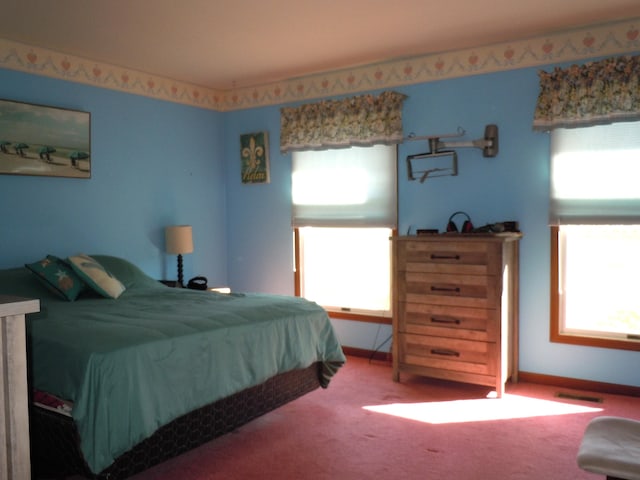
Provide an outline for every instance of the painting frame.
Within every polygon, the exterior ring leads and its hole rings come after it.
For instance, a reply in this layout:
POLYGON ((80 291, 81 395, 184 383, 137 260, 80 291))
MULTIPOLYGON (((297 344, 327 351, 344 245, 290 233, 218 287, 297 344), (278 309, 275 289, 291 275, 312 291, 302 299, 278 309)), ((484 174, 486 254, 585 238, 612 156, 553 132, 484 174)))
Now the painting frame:
POLYGON ((74 178, 87 179, 91 178, 91 112, 18 101, 0 98, 0 174, 74 178))
POLYGON ((263 131, 259 132, 251 133, 240 135, 241 173, 241 179, 243 184, 270 184, 270 178, 269 151, 268 132, 263 131))

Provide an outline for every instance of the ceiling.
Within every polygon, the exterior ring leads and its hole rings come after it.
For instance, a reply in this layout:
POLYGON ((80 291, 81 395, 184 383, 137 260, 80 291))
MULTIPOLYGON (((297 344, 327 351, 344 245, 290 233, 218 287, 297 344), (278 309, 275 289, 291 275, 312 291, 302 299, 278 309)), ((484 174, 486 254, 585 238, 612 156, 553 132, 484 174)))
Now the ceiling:
POLYGON ((225 89, 253 86, 319 73, 410 57, 538 37, 576 28, 619 20, 640 17, 640 0, 270 0, 2 0, 0 38, 140 71, 213 89, 225 89))

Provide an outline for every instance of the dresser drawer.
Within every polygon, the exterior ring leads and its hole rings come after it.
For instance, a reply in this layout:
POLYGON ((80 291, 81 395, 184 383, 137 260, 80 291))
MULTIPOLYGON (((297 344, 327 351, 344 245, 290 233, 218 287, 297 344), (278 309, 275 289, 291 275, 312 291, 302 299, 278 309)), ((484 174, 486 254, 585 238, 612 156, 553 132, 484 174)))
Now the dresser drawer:
POLYGON ((403 242, 398 245, 397 260, 401 269, 413 272, 461 274, 482 275, 494 275, 499 273, 500 263, 500 246, 489 243, 441 242, 419 242, 403 242))
POLYGON ((466 308, 462 307, 433 305, 429 304, 399 302, 398 307, 398 333, 404 333, 450 337, 476 341, 493 342, 497 341, 499 329, 499 318, 497 309, 466 308))
POLYGON ((399 347, 399 362, 403 364, 482 375, 496 375, 496 344, 492 342, 482 342, 457 339, 408 334, 401 335, 399 347))
POLYGON ((461 275, 430 273, 418 273, 406 271, 397 278, 399 296, 398 300, 402 302, 421 303, 481 308, 496 308, 499 300, 498 289, 499 278, 495 276, 479 275, 461 275))

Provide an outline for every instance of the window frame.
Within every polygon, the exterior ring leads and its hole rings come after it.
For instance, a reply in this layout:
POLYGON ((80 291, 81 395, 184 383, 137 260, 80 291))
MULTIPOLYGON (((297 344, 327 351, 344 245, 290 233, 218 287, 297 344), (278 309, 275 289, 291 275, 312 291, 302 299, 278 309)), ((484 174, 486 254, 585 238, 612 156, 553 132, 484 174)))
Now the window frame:
POLYGON ((551 226, 550 231, 551 255, 550 269, 551 273, 550 278, 550 341, 556 343, 623 350, 640 351, 640 342, 632 340, 628 340, 572 334, 562 333, 561 328, 560 314, 561 304, 559 291, 560 283, 560 262, 559 249, 560 245, 559 238, 559 226, 551 226))
MULTIPOLYGON (((381 316, 358 313, 339 311, 327 311, 331 318, 344 319, 362 322, 391 325, 393 316, 393 307, 391 311, 391 316, 381 316)), ((294 295, 301 298, 301 264, 300 237, 299 228, 294 228, 294 295)), ((391 238, 397 236, 397 229, 391 229, 391 238)), ((393 279, 392 272, 389 272, 391 277, 391 293, 393 293, 393 279)), ((393 268, 393 255, 391 258, 392 270, 393 268)))

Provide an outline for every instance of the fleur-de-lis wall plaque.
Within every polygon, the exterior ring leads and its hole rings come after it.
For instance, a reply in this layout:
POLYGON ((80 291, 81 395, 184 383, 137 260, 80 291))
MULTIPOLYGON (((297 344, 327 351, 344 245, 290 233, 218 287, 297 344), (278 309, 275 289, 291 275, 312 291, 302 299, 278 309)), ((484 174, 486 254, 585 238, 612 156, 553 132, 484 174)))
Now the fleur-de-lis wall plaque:
POLYGON ((241 150, 241 160, 242 164, 241 169, 242 183, 269 183, 269 163, 268 136, 267 132, 245 134, 240 136, 241 150))

